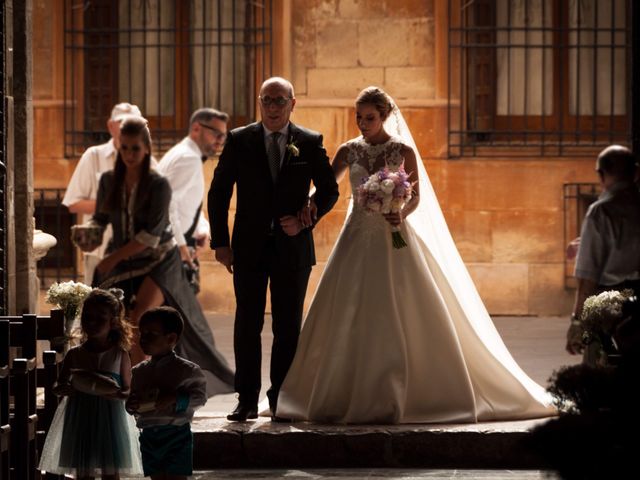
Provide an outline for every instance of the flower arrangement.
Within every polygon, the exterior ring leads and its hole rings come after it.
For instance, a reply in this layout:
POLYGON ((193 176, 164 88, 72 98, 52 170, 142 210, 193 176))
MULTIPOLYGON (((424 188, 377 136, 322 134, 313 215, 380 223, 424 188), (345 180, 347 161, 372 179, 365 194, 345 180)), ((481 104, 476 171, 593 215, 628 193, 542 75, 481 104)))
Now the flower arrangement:
MULTIPOLYGON (((400 212, 405 204, 411 199, 412 193, 412 186, 409 180, 409 176, 402 167, 395 171, 391 171, 386 167, 364 179, 362 183, 357 190, 357 198, 358 204, 365 208, 367 212, 374 213, 387 214, 400 212)), ((394 248, 398 249, 406 246, 406 241, 402 238, 399 227, 392 227, 392 241, 394 248)))
POLYGON ((67 335, 69 335, 74 321, 78 314, 80 306, 86 297, 92 290, 92 288, 81 282, 68 281, 60 283, 53 283, 48 290, 45 299, 46 303, 56 305, 63 310, 66 321, 65 328, 67 335))
POLYGON ((598 353, 598 363, 606 364, 606 360, 607 350, 611 341, 611 336, 615 328, 624 317, 623 306, 625 302, 634 295, 633 290, 627 289, 620 291, 610 290, 588 297, 583 304, 580 320, 583 328, 583 343, 587 345, 595 343, 598 353))
POLYGON ((300 153, 299 149, 293 140, 293 138, 290 138, 289 141, 286 146, 287 151, 289 152, 292 157, 298 157, 300 153))

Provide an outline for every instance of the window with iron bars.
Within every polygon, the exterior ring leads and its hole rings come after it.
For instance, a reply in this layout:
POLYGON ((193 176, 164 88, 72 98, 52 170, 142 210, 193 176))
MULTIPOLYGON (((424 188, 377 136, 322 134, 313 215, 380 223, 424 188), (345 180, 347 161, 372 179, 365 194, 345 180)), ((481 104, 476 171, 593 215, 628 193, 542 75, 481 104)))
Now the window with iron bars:
POLYGON ((230 114, 230 126, 246 124, 255 117, 257 90, 259 82, 271 75, 272 1, 200 0, 65 0, 65 56, 65 157, 78 157, 89 146, 104 142, 110 138, 106 125, 113 105, 125 101, 136 104, 150 123, 156 156, 160 156, 187 133, 189 116, 196 109, 206 106, 222 110, 230 114))
POLYGON ((515 156, 582 155, 612 143, 631 144, 631 2, 627 0, 475 0, 467 1, 449 0, 449 153, 452 157, 494 155, 498 149, 515 156))

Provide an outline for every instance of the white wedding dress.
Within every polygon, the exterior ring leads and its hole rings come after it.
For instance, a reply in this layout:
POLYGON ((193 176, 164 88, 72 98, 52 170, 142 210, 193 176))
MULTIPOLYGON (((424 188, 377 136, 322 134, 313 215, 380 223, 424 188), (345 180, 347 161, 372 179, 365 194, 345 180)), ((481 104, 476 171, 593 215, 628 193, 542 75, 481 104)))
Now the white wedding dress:
MULTIPOLYGON (((438 249, 438 258, 408 220, 403 223, 401 233, 407 244, 405 248, 393 249, 389 223, 380 215, 368 213, 355 204, 345 223, 326 266, 304 323, 294 360, 280 391, 277 416, 327 423, 447 423, 534 418, 554 415, 549 395, 520 369, 507 350, 484 307, 451 239, 443 217, 440 224, 430 223, 423 235, 434 229, 431 236, 443 237, 431 246, 438 249)), ((382 145, 370 145, 360 137, 347 143, 349 172, 353 193, 362 180, 385 165, 394 170, 402 164, 402 139, 394 137, 382 145)), ((442 215, 419 158, 420 170, 425 177, 421 182, 421 202, 433 194, 432 217, 442 215)), ((409 216, 427 215, 422 209, 409 216)))

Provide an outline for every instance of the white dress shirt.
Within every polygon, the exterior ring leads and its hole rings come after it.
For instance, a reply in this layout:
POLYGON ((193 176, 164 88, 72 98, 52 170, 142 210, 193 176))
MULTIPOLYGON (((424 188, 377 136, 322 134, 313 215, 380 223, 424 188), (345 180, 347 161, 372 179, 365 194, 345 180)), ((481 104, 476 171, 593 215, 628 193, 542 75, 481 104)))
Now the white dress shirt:
MULTIPOLYGON (((68 184, 62 204, 68 207, 82 200, 96 200, 100 176, 105 172, 114 169, 117 152, 112 139, 106 143, 88 148, 82 155, 68 184)), ((111 226, 108 226, 103 235, 103 243, 93 251, 84 253, 84 268, 85 282, 90 285, 95 267, 104 256, 108 244, 112 236, 111 226)), ((91 218, 92 214, 82 214, 79 218, 79 223, 87 223, 91 218)))
MULTIPOLYGON (((172 198, 170 206, 170 220, 173 228, 173 232, 178 245, 186 245, 186 240, 184 235, 192 225, 196 211, 203 201, 204 195, 204 179, 202 154, 197 144, 190 137, 186 137, 169 150, 162 158, 158 165, 157 170, 168 179, 172 190, 172 198)), ((200 211, 198 223, 193 237, 209 235, 209 224, 205 218, 202 211, 200 211)))

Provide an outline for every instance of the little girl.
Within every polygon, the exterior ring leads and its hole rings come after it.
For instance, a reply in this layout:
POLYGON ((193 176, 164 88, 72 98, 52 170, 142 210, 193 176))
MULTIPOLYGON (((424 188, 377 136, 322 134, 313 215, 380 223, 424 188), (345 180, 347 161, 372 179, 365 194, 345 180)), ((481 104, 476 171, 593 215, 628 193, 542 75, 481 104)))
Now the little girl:
POLYGON ((82 336, 81 344, 70 349, 66 355, 57 381, 53 389, 54 393, 64 397, 57 410, 46 438, 41 457, 40 470, 53 473, 74 475, 79 479, 91 479, 98 475, 103 479, 118 480, 121 473, 125 475, 136 475, 142 472, 137 434, 132 418, 124 410, 124 401, 129 393, 131 378, 131 363, 128 351, 132 341, 132 329, 124 317, 124 308, 115 294, 105 290, 94 289, 86 298, 83 304, 80 323, 82 336))

